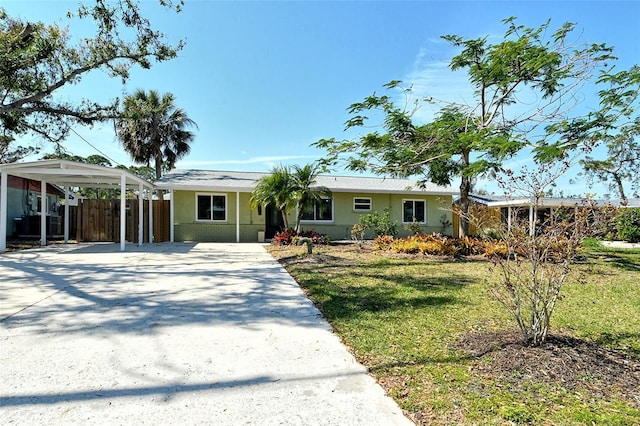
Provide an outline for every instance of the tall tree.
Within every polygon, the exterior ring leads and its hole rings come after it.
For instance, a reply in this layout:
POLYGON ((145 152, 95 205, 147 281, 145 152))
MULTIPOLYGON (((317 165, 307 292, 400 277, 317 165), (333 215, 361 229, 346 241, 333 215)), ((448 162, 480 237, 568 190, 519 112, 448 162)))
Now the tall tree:
MULTIPOLYGON (((384 118, 382 124, 384 133, 373 132, 353 140, 322 139, 313 145, 327 150, 326 164, 336 165, 347 152, 346 165, 348 169, 402 177, 417 175, 438 184, 448 183, 455 177, 461 177, 461 234, 466 235, 468 228, 469 195, 473 177, 500 170, 503 161, 526 147, 532 148, 539 159, 552 158, 552 154, 575 147, 565 141, 561 144, 554 128, 545 125, 565 120, 574 108, 576 95, 595 70, 611 59, 611 49, 605 45, 574 45, 569 38, 576 25, 567 23, 552 33, 549 21, 537 28, 516 25, 516 18, 503 20, 507 28, 502 42, 490 44, 487 37, 469 40, 453 34, 442 37, 461 51, 451 59, 449 66, 452 71, 466 70, 474 93, 473 104, 461 104, 424 98, 416 99, 398 107, 390 96, 374 94, 347 109, 352 116, 346 123, 346 129, 368 125, 367 111, 380 111, 384 118), (440 112, 430 124, 416 123, 414 116, 424 102, 441 104, 440 112)), ((402 89, 407 99, 413 97, 411 88, 401 88, 401 81, 393 81, 384 86, 388 89, 402 89)), ((590 129, 600 126, 596 119, 586 120, 590 129)))
POLYGON ((603 73, 599 81, 609 85, 599 92, 601 103, 605 112, 596 118, 607 125, 605 130, 593 134, 581 131, 582 127, 580 123, 574 126, 566 125, 565 129, 573 130, 570 137, 591 140, 590 144, 605 143, 607 150, 606 158, 598 159, 588 156, 581 161, 586 175, 593 183, 594 179, 609 183, 609 187, 620 197, 622 202, 627 203, 627 190, 631 191, 636 197, 640 191, 640 118, 638 114, 640 107, 640 66, 636 65, 627 70, 603 73))
POLYGON ((600 160, 587 156, 581 162, 588 178, 610 183, 609 188, 620 197, 623 204, 628 204, 628 195, 624 185, 628 182, 628 189, 637 195, 640 190, 640 118, 634 125, 623 128, 619 134, 608 136, 607 147, 607 159, 600 160))
POLYGON ((115 123, 116 134, 125 149, 135 162, 148 165, 153 159, 157 180, 162 176, 163 167, 170 169, 174 166, 176 161, 190 152, 190 144, 196 135, 185 128, 192 126, 197 127, 196 123, 188 117, 184 110, 175 106, 175 98, 170 92, 161 96, 154 90, 147 92, 143 90, 137 90, 134 94, 125 98, 122 113, 115 123))
MULTIPOLYGON (((40 22, 29 22, 9 17, 5 10, 0 7, 0 135, 0 150, 7 150, 15 137, 31 133, 59 145, 65 139, 71 126, 78 124, 86 125, 114 117, 117 111, 117 101, 98 103, 89 99, 70 101, 65 97, 58 95, 63 87, 77 84, 89 73, 98 69, 103 70, 112 78, 121 78, 124 83, 128 79, 131 68, 136 65, 146 69, 155 61, 160 62, 174 58, 183 46, 182 41, 173 45, 167 42, 163 34, 153 29, 150 21, 144 17, 137 0, 96 0, 88 4, 80 4, 76 10, 66 13, 70 22, 75 19, 91 21, 96 31, 92 37, 81 38, 69 33, 68 27, 40 22)), ((160 5, 179 12, 183 4, 182 0, 159 0, 160 5)))

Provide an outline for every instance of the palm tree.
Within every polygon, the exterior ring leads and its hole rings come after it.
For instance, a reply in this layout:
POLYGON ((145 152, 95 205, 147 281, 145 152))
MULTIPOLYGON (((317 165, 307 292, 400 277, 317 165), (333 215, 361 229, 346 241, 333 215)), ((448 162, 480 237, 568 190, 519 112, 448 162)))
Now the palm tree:
POLYGON ((322 186, 315 186, 318 173, 318 166, 313 164, 308 164, 302 167, 295 165, 292 175, 294 188, 292 196, 296 203, 297 211, 295 229, 296 233, 300 232, 300 223, 303 215, 307 207, 322 203, 325 196, 330 198, 332 194, 329 188, 322 186))
POLYGON ((289 168, 281 165, 273 168, 271 174, 258 179, 256 186, 252 192, 250 201, 252 206, 265 205, 274 204, 282 216, 285 230, 289 228, 287 216, 288 211, 294 203, 293 196, 295 192, 294 182, 289 168))
POLYGON ((196 135, 185 128, 192 126, 197 128, 197 124, 189 118, 184 110, 175 106, 175 98, 170 92, 160 96, 158 92, 151 90, 147 93, 140 88, 132 95, 125 98, 121 116, 115 120, 116 135, 125 149, 135 162, 150 166, 150 161, 154 161, 156 180, 162 176, 163 165, 170 169, 174 166, 176 161, 189 153, 190 145, 196 135))
POLYGON ((328 188, 321 186, 315 186, 318 170, 316 165, 310 164, 302 167, 293 165, 293 170, 285 166, 275 166, 270 175, 260 178, 252 192, 251 201, 252 206, 274 204, 282 216, 285 230, 289 228, 287 213, 295 204, 297 210, 295 231, 300 233, 300 221, 307 207, 322 202, 324 196, 331 196, 331 192, 328 188))

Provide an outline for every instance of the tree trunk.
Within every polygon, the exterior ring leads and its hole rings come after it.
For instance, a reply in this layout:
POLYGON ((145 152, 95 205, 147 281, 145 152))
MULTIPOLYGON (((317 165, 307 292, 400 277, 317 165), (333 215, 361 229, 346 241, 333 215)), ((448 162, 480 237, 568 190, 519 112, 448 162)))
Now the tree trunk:
POLYGON ((290 228, 289 227, 288 220, 286 210, 285 208, 281 208, 280 211, 282 216, 284 228, 285 230, 290 228))
POLYGON ((470 205, 469 197, 471 190, 471 178, 465 174, 467 166, 469 165, 470 157, 470 152, 463 152, 461 156, 462 164, 462 174, 460 188, 460 206, 459 237, 466 237, 469 232, 469 217, 468 217, 470 205))
POLYGON ((469 216, 468 218, 470 203, 469 197, 471 186, 471 181, 469 177, 463 176, 461 180, 460 191, 460 209, 459 232, 459 237, 464 237, 468 235, 469 231, 469 216))
POLYGON ((160 179, 162 176, 162 155, 160 154, 156 154, 154 159, 155 165, 156 179, 160 179))
POLYGON ((620 196, 622 205, 626 205, 628 204, 628 200, 624 191, 622 180, 618 174, 614 172, 613 177, 616 183, 618 192, 620 196))

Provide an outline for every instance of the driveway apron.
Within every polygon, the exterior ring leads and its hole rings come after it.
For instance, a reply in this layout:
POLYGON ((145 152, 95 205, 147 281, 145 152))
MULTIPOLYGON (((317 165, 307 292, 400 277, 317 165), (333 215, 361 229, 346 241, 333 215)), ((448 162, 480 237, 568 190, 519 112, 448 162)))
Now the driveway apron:
POLYGON ((124 253, 115 244, 61 245, 0 255, 0 424, 23 425, 101 424, 262 425, 408 425, 412 424, 340 342, 322 316, 284 269, 258 244, 177 243, 127 247, 124 253))

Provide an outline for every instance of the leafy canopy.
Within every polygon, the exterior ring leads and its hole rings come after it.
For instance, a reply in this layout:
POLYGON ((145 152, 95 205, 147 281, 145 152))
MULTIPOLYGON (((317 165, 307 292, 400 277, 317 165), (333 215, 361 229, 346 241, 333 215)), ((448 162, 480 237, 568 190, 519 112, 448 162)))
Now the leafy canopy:
MULTIPOLYGON (((552 32, 549 21, 535 29, 516 24, 516 17, 503 20, 507 28, 503 40, 495 44, 489 42, 488 37, 468 39, 453 34, 441 37, 460 51, 450 61, 449 67, 452 71, 466 70, 469 84, 473 90, 473 100, 467 104, 415 96, 411 87, 402 87, 402 81, 394 80, 384 86, 393 95, 372 95, 348 107, 350 117, 346 122, 346 130, 369 126, 369 113, 382 116, 381 131, 374 131, 348 140, 323 139, 313 144, 328 151, 323 161, 328 167, 343 163, 347 169, 400 177, 417 176, 437 184, 450 184, 454 178, 460 178, 461 210, 466 214, 473 178, 500 171, 505 160, 526 148, 531 149, 538 161, 553 161, 564 158, 568 150, 579 146, 568 132, 559 132, 558 128, 582 126, 585 142, 597 132, 607 127, 607 123, 598 120, 603 113, 597 113, 571 118, 581 89, 606 62, 613 59, 611 48, 603 44, 582 45, 573 43, 570 37, 576 25, 568 22, 552 32), (439 111, 430 122, 420 123, 414 114, 426 104, 438 106, 439 111)), ((462 230, 465 235, 468 224, 463 219, 462 230)))
POLYGON ((164 169, 169 169, 173 168, 177 160, 187 155, 190 151, 190 144, 195 137, 194 133, 186 129, 192 126, 198 127, 196 123, 188 117, 185 111, 175 105, 175 97, 170 93, 160 94, 156 91, 137 90, 134 94, 126 97, 120 117, 116 119, 115 124, 116 135, 126 151, 136 163, 149 165, 153 159, 156 172, 156 179, 160 178, 164 169))
MULTIPOLYGON (((182 40, 173 45, 167 42, 163 34, 153 29, 150 21, 142 15, 139 2, 135 0, 96 0, 90 4, 80 4, 76 10, 67 12, 67 20, 91 21, 95 29, 94 36, 81 38, 71 34, 68 27, 57 24, 48 24, 11 18, 4 9, 0 9, 0 145, 6 148, 18 135, 33 134, 59 145, 65 139, 71 126, 78 124, 86 125, 117 116, 117 99, 107 103, 98 103, 88 98, 72 101, 60 95, 60 89, 66 86, 78 84, 92 70, 104 70, 110 78, 120 78, 124 82, 129 78, 131 67, 138 66, 147 69, 154 63, 174 59, 183 46, 182 40)), ((183 1, 160 0, 159 5, 180 12, 183 1)))

